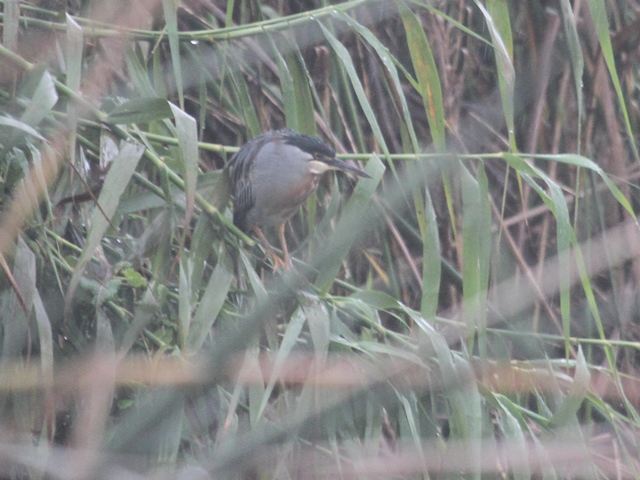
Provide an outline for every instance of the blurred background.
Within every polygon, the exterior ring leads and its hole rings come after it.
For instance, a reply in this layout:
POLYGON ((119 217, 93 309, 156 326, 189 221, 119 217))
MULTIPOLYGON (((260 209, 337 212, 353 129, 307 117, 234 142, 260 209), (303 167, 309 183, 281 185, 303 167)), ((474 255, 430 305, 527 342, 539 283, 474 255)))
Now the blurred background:
POLYGON ((2 1, 0 61, 0 473, 1 479, 412 478, 640 478, 640 362, 638 178, 640 2, 633 0, 297 0, 2 1), (264 132, 284 127, 318 137, 373 178, 362 179, 331 173, 285 228, 295 268, 274 270, 262 245, 233 226, 227 162, 243 143, 264 132))

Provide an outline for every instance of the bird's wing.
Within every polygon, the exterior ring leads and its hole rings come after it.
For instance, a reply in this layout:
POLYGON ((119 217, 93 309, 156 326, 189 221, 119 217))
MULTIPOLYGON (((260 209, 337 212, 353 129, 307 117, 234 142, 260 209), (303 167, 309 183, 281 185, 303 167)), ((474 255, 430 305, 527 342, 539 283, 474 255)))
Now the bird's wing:
POLYGON ((260 136, 251 140, 241 147, 239 151, 235 153, 229 161, 230 175, 233 187, 234 205, 234 224, 244 231, 247 231, 246 216, 250 209, 254 206, 255 200, 252 191, 250 177, 251 170, 256 156, 267 140, 264 136, 260 136))
POLYGON ((242 180, 236 184, 234 195, 234 202, 233 221, 236 226, 245 232, 249 229, 246 223, 246 218, 247 214, 254 205, 255 199, 252 193, 250 182, 242 180))

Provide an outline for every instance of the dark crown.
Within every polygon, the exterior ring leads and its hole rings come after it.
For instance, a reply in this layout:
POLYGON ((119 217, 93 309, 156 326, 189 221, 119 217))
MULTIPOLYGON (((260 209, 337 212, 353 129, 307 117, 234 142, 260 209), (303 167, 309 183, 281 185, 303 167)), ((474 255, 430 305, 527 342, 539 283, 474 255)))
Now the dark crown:
POLYGON ((284 142, 289 145, 293 145, 306 152, 313 155, 319 154, 324 157, 333 158, 335 157, 335 150, 328 146, 321 140, 319 138, 301 134, 291 130, 283 130, 279 132, 282 134, 284 142))

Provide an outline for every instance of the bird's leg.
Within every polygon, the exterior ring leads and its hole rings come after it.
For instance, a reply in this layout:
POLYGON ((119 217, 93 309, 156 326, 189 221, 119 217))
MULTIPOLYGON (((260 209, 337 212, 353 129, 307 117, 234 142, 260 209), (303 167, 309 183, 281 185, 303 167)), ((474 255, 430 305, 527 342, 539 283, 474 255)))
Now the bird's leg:
MULTIPOLYGON (((271 257, 273 264, 273 271, 276 272, 281 265, 283 269, 287 269, 289 265, 278 256, 276 254, 264 235, 262 231, 259 227, 255 226, 252 228, 267 251, 267 255, 271 257)), ((288 251, 287 253, 285 249, 285 255, 288 256, 288 251)))
POLYGON ((284 222, 279 225, 278 230, 280 244, 283 254, 283 259, 285 263, 285 268, 288 268, 292 266, 291 260, 289 256, 288 246, 286 242, 285 233, 286 222, 284 222))

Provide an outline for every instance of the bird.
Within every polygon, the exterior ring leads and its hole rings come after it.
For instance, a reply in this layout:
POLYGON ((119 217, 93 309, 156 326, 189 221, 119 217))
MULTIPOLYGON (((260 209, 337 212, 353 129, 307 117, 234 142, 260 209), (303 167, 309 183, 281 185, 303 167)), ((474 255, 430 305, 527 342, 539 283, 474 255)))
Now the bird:
POLYGON ((287 129, 266 132, 248 141, 230 159, 227 166, 231 183, 233 202, 233 224, 248 235, 252 231, 256 234, 273 261, 274 272, 281 264, 285 269, 291 266, 285 235, 285 225, 298 209, 317 188, 323 173, 332 170, 339 170, 353 173, 360 177, 372 178, 362 170, 336 158, 336 151, 318 138, 287 129), (277 256, 264 236, 263 229, 277 226, 280 245, 283 255, 282 259, 277 256))

